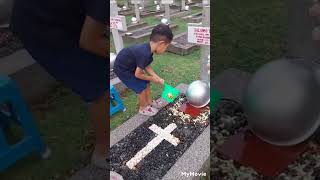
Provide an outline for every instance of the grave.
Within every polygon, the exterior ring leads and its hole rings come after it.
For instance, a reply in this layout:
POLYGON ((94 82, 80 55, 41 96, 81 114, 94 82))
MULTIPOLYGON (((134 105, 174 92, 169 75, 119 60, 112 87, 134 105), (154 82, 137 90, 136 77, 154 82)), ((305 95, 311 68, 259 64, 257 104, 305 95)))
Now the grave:
POLYGON ((148 25, 146 22, 138 21, 140 22, 134 23, 131 22, 131 23, 127 25, 127 31, 132 31, 137 29, 142 28, 148 25))
MULTIPOLYGON (((124 46, 122 37, 119 32, 120 30, 123 31, 127 31, 127 29, 126 18, 123 16, 119 16, 118 13, 116 1, 114 1, 114 0, 110 2, 111 7, 110 18, 110 28, 112 33, 113 39, 115 45, 116 53, 118 54, 124 46)), ((113 72, 111 68, 110 71, 110 84, 117 88, 118 91, 123 91, 126 87, 120 80, 113 72)), ((111 56, 110 58, 110 65, 111 63, 111 56)))
MULTIPOLYGON (((250 74, 238 70, 230 69, 219 74, 216 78, 212 80, 212 84, 225 96, 223 101, 221 101, 216 111, 212 113, 211 122, 211 165, 212 169, 211 173, 216 175, 218 179, 291 179, 299 178, 302 179, 320 179, 320 164, 319 160, 320 154, 320 128, 307 140, 296 145, 284 146, 278 146, 267 143, 248 131, 247 115, 243 111, 243 102, 242 97, 250 79, 250 74)), ((304 61, 313 61, 317 62, 319 59, 319 51, 316 50, 317 45, 316 40, 311 38, 311 32, 314 27, 311 18, 306 14, 312 3, 306 3, 303 1, 295 0, 288 3, 289 14, 294 18, 290 18, 289 25, 288 53, 287 58, 292 60, 296 59, 304 61)))
MULTIPOLYGON (((148 24, 145 22, 141 21, 140 16, 140 11, 138 7, 138 4, 141 4, 141 1, 139 0, 135 0, 137 1, 133 1, 131 2, 135 5, 134 6, 135 17, 131 17, 136 19, 135 20, 135 21, 130 20, 130 24, 127 25, 127 29, 125 30, 131 31, 145 26, 148 24)), ((122 31, 123 33, 123 30, 119 30, 122 31)))
MULTIPOLYGON (((144 38, 150 35, 152 30, 156 25, 150 25, 152 26, 147 26, 140 29, 139 29, 126 33, 121 34, 123 35, 123 39, 126 41, 131 41, 132 43, 132 41, 136 42, 139 41, 144 38)), ((169 26, 172 30, 178 27, 178 26, 174 24, 170 24, 169 26)))
POLYGON ((200 13, 191 14, 193 15, 183 17, 182 19, 190 23, 200 23, 202 20, 202 12, 198 12, 200 13))
POLYGON ((208 61, 210 64, 210 5, 204 5, 203 8, 203 16, 202 23, 189 23, 188 26, 188 36, 187 34, 188 43, 192 43, 200 45, 201 49, 201 58, 200 63, 201 61, 200 78, 201 80, 210 81, 210 77, 208 75, 207 71, 207 67, 208 61))
MULTIPOLYGON (((177 9, 171 9, 170 14, 170 18, 177 18, 185 16, 191 14, 192 12, 191 10, 187 11, 181 11, 177 9)), ((159 20, 160 19, 165 16, 163 15, 165 14, 161 14, 156 16, 159 20)))
POLYGON ((221 179, 267 179, 272 177, 274 179, 293 179, 297 177, 303 177, 307 179, 314 179, 320 176, 319 160, 320 154, 320 130, 312 137, 310 141, 305 144, 301 144, 283 149, 276 146, 271 146, 258 139, 250 133, 246 133, 247 117, 242 108, 242 95, 251 77, 249 73, 234 69, 227 69, 212 79, 212 86, 216 88, 222 94, 224 99, 219 104, 215 111, 210 113, 211 137, 211 174, 215 174, 215 177, 221 179), (285 164, 289 159, 292 163, 287 167, 283 168, 283 163, 285 164), (292 162, 293 158, 302 152, 304 152, 298 159, 292 162), (241 153, 229 150, 240 149, 241 153), (247 139, 246 144, 241 143, 243 139, 247 139), (231 156, 226 156, 223 151, 231 156), (269 161, 269 163, 263 163, 263 162, 269 161), (269 164, 274 162, 273 166, 269 164), (240 165, 237 161, 241 161, 240 165), (273 159, 272 162, 268 160, 273 159), (229 159, 230 157, 234 160, 229 159))
POLYGON ((150 179, 164 179, 168 180, 175 179, 186 179, 191 171, 198 174, 196 176, 209 176, 205 173, 209 165, 209 126, 208 122, 209 114, 209 108, 196 118, 193 118, 179 111, 178 108, 186 100, 184 94, 187 88, 186 84, 181 84, 176 88, 181 91, 182 95, 172 104, 166 103, 164 107, 159 111, 157 115, 153 117, 149 117, 137 114, 120 126, 111 132, 110 151, 110 163, 111 171, 117 172, 125 179, 149 180, 150 179))
POLYGON ((187 32, 186 32, 179 34, 175 36, 173 40, 167 49, 168 52, 170 52, 181 55, 187 55, 191 53, 195 50, 199 49, 199 45, 192 43, 187 42, 187 32))
POLYGON ((141 17, 146 17, 158 15, 164 13, 164 11, 163 10, 157 11, 156 9, 152 10, 154 9, 147 9, 141 12, 141 17))
POLYGON ((119 11, 119 15, 128 16, 133 15, 134 14, 134 10, 130 9, 126 9, 128 10, 123 10, 119 11))

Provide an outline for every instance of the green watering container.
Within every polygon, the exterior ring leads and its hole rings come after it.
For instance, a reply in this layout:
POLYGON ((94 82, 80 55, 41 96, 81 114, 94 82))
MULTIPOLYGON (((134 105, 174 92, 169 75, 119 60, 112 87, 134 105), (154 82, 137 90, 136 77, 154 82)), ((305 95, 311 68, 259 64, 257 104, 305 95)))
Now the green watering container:
POLYGON ((211 111, 214 111, 216 107, 220 101, 222 97, 222 94, 218 91, 215 89, 211 88, 210 103, 210 107, 211 111))
POLYGON ((164 86, 164 88, 162 94, 162 98, 168 102, 171 103, 179 96, 180 92, 180 91, 169 85, 165 83, 164 86))

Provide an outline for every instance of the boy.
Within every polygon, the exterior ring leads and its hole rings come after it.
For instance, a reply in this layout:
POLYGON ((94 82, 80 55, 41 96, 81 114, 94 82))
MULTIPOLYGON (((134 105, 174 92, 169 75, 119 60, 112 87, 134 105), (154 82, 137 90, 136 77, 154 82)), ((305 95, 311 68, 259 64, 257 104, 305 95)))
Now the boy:
POLYGON ((150 116, 154 116, 158 111, 161 106, 160 101, 152 101, 151 94, 150 85, 150 81, 160 85, 164 85, 164 80, 157 75, 153 70, 151 66, 153 59, 153 53, 160 54, 164 53, 171 42, 173 38, 173 34, 171 30, 168 25, 163 24, 159 24, 153 28, 150 38, 150 42, 143 44, 135 45, 121 50, 117 56, 114 65, 114 72, 125 85, 132 90, 138 95, 139 105, 139 113, 143 115, 150 116))
POLYGON ((107 103, 107 93, 109 90, 109 82, 107 76, 108 62, 107 57, 109 53, 108 41, 104 35, 104 32, 109 14, 109 9, 106 0, 85 0, 81 1, 75 0, 15 0, 12 14, 11 27, 12 31, 18 36, 23 43, 26 49, 34 59, 54 77, 81 97, 84 101, 88 103, 92 121, 94 126, 96 139, 95 148, 92 158, 92 163, 102 168, 107 168, 106 156, 109 145, 109 125, 107 125, 108 110, 107 103))

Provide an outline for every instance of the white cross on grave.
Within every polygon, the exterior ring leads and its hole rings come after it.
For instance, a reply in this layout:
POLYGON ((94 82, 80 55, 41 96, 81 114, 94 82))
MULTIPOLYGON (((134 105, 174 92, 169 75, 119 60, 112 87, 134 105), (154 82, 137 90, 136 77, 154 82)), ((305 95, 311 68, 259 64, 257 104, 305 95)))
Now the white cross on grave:
POLYGON ((135 11, 135 15, 138 23, 140 20, 140 11, 138 5, 139 4, 141 4, 141 0, 131 0, 131 3, 134 4, 135 11))
POLYGON ((111 8, 110 15, 110 28, 112 32, 114 44, 115 44, 115 48, 117 53, 119 53, 124 46, 123 45, 123 40, 121 35, 120 35, 118 30, 127 31, 126 19, 125 16, 119 16, 118 13, 118 9, 117 4, 115 0, 111 0, 110 3, 111 8))
POLYGON ((153 139, 142 149, 131 159, 126 163, 127 167, 131 169, 135 169, 135 166, 146 156, 154 149, 164 140, 165 140, 172 144, 172 145, 177 146, 180 142, 180 140, 172 135, 170 134, 173 130, 177 128, 177 125, 174 123, 172 123, 169 125, 164 129, 163 129, 158 126, 154 124, 153 124, 148 128, 151 130, 158 135, 153 139))
POLYGON ((211 69, 208 69, 208 64, 210 60, 209 56, 210 54, 210 5, 204 5, 203 10, 203 18, 201 23, 188 23, 188 41, 189 43, 193 43, 201 45, 201 59, 200 78, 201 80, 210 81, 210 77, 208 71, 211 69))
POLYGON ((165 17, 168 21, 169 24, 170 22, 170 8, 169 4, 173 4, 173 0, 162 0, 161 3, 165 5, 165 17))

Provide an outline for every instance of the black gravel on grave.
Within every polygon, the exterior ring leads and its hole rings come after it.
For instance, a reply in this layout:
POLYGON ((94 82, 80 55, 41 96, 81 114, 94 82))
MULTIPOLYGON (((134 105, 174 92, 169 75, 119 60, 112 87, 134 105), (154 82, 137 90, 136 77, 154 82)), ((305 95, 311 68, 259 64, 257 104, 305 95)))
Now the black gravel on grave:
POLYGON ((170 116, 168 109, 173 106, 171 104, 161 109, 158 114, 151 118, 136 129, 119 142, 110 148, 111 170, 117 172, 122 175, 124 179, 137 180, 148 180, 161 179, 189 147, 192 143, 204 130, 208 123, 202 124, 186 124, 181 121, 175 116, 170 116), (148 129, 153 124, 155 124, 163 129, 173 122, 176 122, 177 127, 171 134, 181 140, 180 144, 176 147, 164 140, 151 152, 144 159, 140 161, 136 167, 136 170, 131 170, 126 166, 126 162, 128 161, 149 142, 156 137, 155 133, 148 129))
POLYGON ((0 58, 7 56, 8 56, 19 50, 23 48, 23 46, 20 40, 7 28, 0 28, 0 58))
POLYGON ((218 105, 215 111, 211 113, 210 117, 211 151, 211 168, 210 174, 212 179, 217 180, 250 179, 265 179, 286 180, 297 179, 316 180, 320 180, 320 129, 310 138, 308 150, 303 154, 282 173, 275 178, 266 177, 258 173, 252 168, 243 166, 234 161, 227 158, 215 150, 217 146, 222 144, 231 136, 237 133, 239 129, 247 125, 246 121, 247 117, 243 111, 241 105, 234 101, 227 99, 222 99, 218 105))

